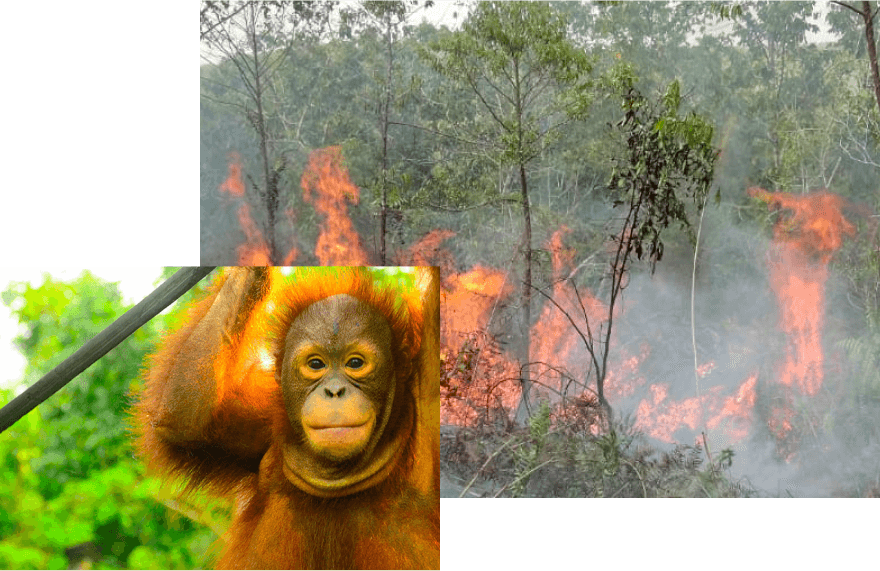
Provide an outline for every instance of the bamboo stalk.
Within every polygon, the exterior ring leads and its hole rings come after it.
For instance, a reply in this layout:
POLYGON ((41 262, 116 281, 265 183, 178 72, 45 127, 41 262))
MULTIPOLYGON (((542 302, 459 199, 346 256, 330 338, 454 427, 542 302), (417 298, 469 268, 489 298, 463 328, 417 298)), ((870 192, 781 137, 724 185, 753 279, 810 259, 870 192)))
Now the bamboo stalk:
POLYGON ((83 346, 0 410, 0 434, 59 390, 139 328, 150 320, 176 300, 212 271, 215 267, 187 267, 179 270, 140 302, 120 317, 100 333, 87 342, 83 346))

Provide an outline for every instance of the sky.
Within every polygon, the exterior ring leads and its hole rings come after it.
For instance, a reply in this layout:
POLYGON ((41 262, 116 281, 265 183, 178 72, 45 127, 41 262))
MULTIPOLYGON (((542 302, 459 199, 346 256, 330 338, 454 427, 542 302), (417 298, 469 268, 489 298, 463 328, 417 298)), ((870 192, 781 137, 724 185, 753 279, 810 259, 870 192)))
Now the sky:
MULTIPOLYGON (((150 267, 100 267, 88 268, 90 272, 100 278, 110 282, 118 282, 125 303, 134 304, 140 301, 155 289, 163 268, 154 266, 150 267)), ((23 332, 23 328, 11 313, 9 307, 0 302, 0 389, 19 385, 23 377, 25 362, 24 358, 14 345, 14 338, 23 332)), ((42 283, 44 274, 49 273, 54 280, 72 281, 85 271, 81 268, 60 268, 4 267, 0 266, 0 291, 4 291, 14 282, 30 282, 35 288, 42 283)), ((29 384, 38 379, 24 379, 29 384)))
MULTIPOLYGON (((423 19, 437 26, 444 25, 453 30, 458 28, 468 13, 469 7, 474 0, 435 0, 434 5, 429 8, 420 6, 412 11, 409 21, 413 24, 419 24, 423 19)), ((831 8, 830 0, 816 0, 815 6, 819 15, 817 21, 820 27, 819 33, 807 33, 807 42, 826 42, 833 41, 834 37, 828 32, 828 27, 825 21, 825 16, 831 8)), ((199 48, 199 66, 216 60, 211 54, 211 50, 201 41, 199 48)), ((735 25, 734 21, 729 19, 719 22, 716 27, 711 28, 711 32, 727 31, 735 25)), ((343 4, 356 4, 356 0, 343 0, 343 4)))
MULTIPOLYGON (((410 24, 417 25, 425 20, 437 26, 445 26, 453 30, 458 29, 474 1, 470 0, 435 0, 433 4, 427 8, 422 4, 413 11, 409 20, 410 24)), ((200 47, 201 64, 216 63, 224 58, 221 54, 212 50, 208 44, 201 42, 200 47)), ((339 4, 348 7, 355 7, 358 0, 340 0, 339 4)), ((234 36, 237 30, 232 30, 234 36)))

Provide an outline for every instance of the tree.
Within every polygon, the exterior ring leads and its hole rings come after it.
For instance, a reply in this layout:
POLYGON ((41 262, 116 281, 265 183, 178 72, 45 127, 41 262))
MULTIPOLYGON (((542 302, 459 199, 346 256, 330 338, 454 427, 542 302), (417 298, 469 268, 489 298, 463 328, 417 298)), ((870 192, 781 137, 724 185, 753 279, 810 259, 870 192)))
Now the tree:
POLYGON ((247 7, 247 4, 242 2, 230 9, 230 1, 204 1, 201 6, 200 13, 200 39, 203 40, 218 26, 224 23, 235 16, 247 7))
POLYGON ((615 208, 624 207, 622 222, 611 237, 613 244, 607 277, 609 282, 607 316, 598 331, 594 331, 584 309, 586 331, 581 330, 572 316, 548 295, 543 294, 567 315, 586 347, 597 386, 597 395, 609 421, 613 412, 604 394, 604 383, 608 370, 611 335, 616 306, 628 282, 628 275, 634 254, 640 261, 645 255, 653 268, 662 258, 664 250, 663 231, 676 223, 688 232, 692 243, 697 243, 688 219, 685 199, 691 199, 698 213, 704 208, 707 194, 713 181, 714 167, 718 152, 711 144, 714 128, 694 112, 682 118, 678 115, 681 102, 679 82, 673 80, 658 103, 649 102, 632 84, 630 79, 624 78, 623 117, 615 124, 623 143, 612 158, 614 167, 608 183, 608 190, 615 208))
POLYGON ((832 2, 842 8, 848 9, 857 14, 861 17, 864 24, 866 45, 873 83, 875 97, 878 107, 880 111, 880 67, 878 67, 877 46, 874 34, 874 20, 880 10, 880 4, 873 9, 870 1, 864 0, 859 8, 849 3, 836 1, 832 2))
POLYGON ((205 39, 218 26, 225 23, 240 13, 246 8, 251 7, 256 3, 263 12, 263 16, 268 17, 271 11, 289 6, 293 8, 294 12, 303 20, 311 20, 323 12, 327 14, 338 0, 259 0, 255 2, 251 0, 238 0, 235 4, 230 0, 200 0, 199 5, 199 40, 205 39))
MULTIPOLYGON (((156 336, 157 323, 169 318, 165 315, 139 329, 43 404, 8 429, 0 443, 0 462, 7 469, 0 487, 0 568, 65 568, 72 563, 64 557, 68 549, 93 543, 102 558, 94 566, 115 569, 194 568, 204 565, 198 554, 218 536, 211 531, 181 520, 169 526, 166 509, 155 500, 159 487, 143 477, 144 466, 134 460, 127 418, 129 387, 138 380, 142 363, 156 336)), ((28 362, 24 375, 31 380, 44 375, 128 310, 116 285, 103 282, 87 272, 68 284, 45 277, 41 284, 14 283, 1 296, 23 329, 14 341, 28 362)), ((0 391, 0 405, 14 396, 12 389, 0 391)))
MULTIPOLYGON (((389 174, 389 128, 392 123, 391 112, 392 105, 399 97, 393 90, 394 76, 397 66, 396 61, 398 45, 405 33, 405 25, 414 10, 419 7, 419 0, 397 1, 362 1, 362 12, 351 16, 363 15, 367 20, 366 25, 375 29, 381 33, 384 51, 384 73, 377 80, 381 86, 377 105, 379 128, 382 147, 380 181, 380 216, 379 243, 380 264, 384 266, 388 261, 386 241, 389 210, 388 196, 389 174)), ((428 0, 423 4, 429 8, 434 2, 428 0)))
MULTIPOLYGON (((301 33, 320 34, 333 5, 327 2, 283 1, 263 2, 250 1, 246 2, 206 2, 200 13, 201 23, 200 36, 209 51, 234 65, 243 89, 239 90, 244 100, 226 102, 241 109, 258 136, 263 184, 255 184, 257 197, 266 207, 267 222, 264 234, 268 237, 270 256, 273 263, 280 263, 275 228, 279 203, 278 188, 279 176, 286 166, 285 157, 274 157, 270 143, 266 97, 270 79, 284 61, 294 39, 301 33)), ((211 97, 203 92, 203 97, 211 97)))
POLYGON ((529 330, 531 323, 532 257, 532 224, 529 194, 528 167, 558 133, 558 129, 573 116, 585 113, 591 60, 567 39, 566 20, 547 4, 526 2, 480 2, 458 31, 430 45, 422 54, 433 68, 456 83, 466 85, 477 97, 484 112, 488 113, 490 129, 470 133, 470 139, 498 159, 500 163, 515 168, 519 181, 523 226, 520 250, 522 255, 523 281, 521 300, 521 343, 518 357, 522 365, 522 404, 516 416, 521 421, 528 410, 530 381, 529 374, 529 330))

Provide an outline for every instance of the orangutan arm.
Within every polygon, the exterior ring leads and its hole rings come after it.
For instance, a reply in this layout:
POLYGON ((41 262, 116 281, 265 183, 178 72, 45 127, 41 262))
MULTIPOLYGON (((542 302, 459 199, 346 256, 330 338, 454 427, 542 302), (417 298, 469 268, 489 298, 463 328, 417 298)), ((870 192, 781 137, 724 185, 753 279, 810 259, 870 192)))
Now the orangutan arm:
POLYGON ((209 295, 193 307, 182 326, 174 333, 167 337, 151 360, 143 396, 136 409, 141 429, 140 448, 148 459, 175 472, 190 474, 195 470, 208 475, 213 470, 228 471, 231 463, 252 472, 270 443, 270 426, 266 409, 259 406, 260 398, 248 398, 248 389, 265 388, 267 374, 259 369, 253 361, 242 363, 241 354, 248 354, 245 334, 254 309, 266 295, 270 286, 269 272, 264 268, 230 268, 218 279, 209 295))

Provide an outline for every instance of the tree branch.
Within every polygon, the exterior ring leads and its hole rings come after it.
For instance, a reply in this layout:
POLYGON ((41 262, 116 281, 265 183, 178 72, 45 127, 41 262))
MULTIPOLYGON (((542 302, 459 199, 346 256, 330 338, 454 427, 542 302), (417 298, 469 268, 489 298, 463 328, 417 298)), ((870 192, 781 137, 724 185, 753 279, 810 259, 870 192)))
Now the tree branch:
POLYGON ((861 16, 865 16, 863 12, 848 4, 847 3, 834 0, 832 0, 832 2, 831 3, 853 11, 861 16))

